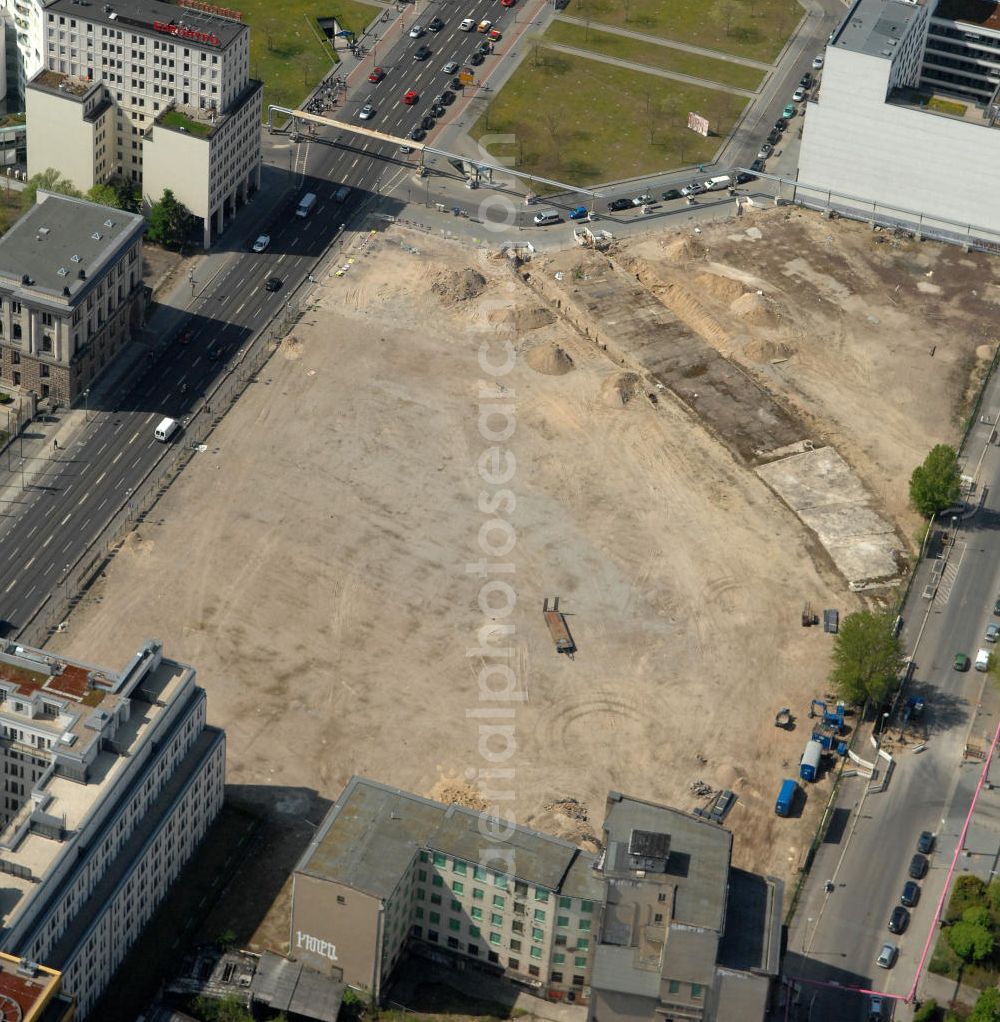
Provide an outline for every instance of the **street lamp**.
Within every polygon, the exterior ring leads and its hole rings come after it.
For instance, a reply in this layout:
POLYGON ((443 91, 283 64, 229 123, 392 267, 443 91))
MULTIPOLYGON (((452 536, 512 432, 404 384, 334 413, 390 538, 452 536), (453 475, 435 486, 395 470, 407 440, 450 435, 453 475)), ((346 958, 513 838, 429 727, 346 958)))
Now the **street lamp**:
POLYGON ((85 402, 85 422, 89 422, 89 407, 88 403, 89 395, 89 388, 84 390, 83 394, 85 402))

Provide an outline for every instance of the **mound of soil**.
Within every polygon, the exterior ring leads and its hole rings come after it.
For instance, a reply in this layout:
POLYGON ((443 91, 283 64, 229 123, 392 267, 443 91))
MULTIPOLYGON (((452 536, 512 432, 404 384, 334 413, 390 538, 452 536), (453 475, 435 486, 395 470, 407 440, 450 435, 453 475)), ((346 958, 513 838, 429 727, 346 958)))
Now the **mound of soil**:
POLYGON ((754 292, 744 292, 730 303, 730 310, 737 316, 751 322, 772 322, 775 317, 768 301, 765 297, 754 292))
POLYGON ((733 303, 745 294, 745 288, 743 284, 736 280, 710 272, 704 272, 697 275, 694 280, 695 287, 691 289, 700 297, 704 294, 728 303, 733 303))
POLYGON ((449 302, 456 302, 468 300, 476 297, 482 293, 487 284, 486 278, 479 272, 470 268, 459 271, 454 271, 441 274, 432 282, 431 290, 443 300, 449 302))
POLYGON ((625 407, 635 398, 643 394, 642 380, 636 373, 618 373, 604 381, 601 388, 601 398, 604 403, 612 407, 625 407))
POLYGON ((526 363, 536 372, 547 375, 563 375, 571 371, 575 367, 572 359, 556 342, 548 342, 531 349, 525 356, 526 363))
POLYGON ((976 357, 983 361, 988 361, 993 358, 994 350, 992 346, 987 344, 977 346, 976 351, 976 357))
POLYGON ((436 784, 429 794, 429 798, 448 804, 455 804, 475 810, 486 810, 490 805, 477 788, 460 779, 443 778, 436 784))
POLYGON ((794 349, 784 343, 769 341, 751 341, 743 349, 744 355, 750 360, 763 364, 778 359, 790 358, 795 353, 794 349))
POLYGON ((663 255, 670 262, 683 262, 702 258, 704 254, 704 248, 702 244, 687 236, 680 236, 663 243, 663 255))
POLYGON ((510 308, 493 310, 487 318, 498 327, 506 327, 517 333, 522 333, 543 328, 555 322, 555 317, 547 308, 541 306, 532 308, 510 308))

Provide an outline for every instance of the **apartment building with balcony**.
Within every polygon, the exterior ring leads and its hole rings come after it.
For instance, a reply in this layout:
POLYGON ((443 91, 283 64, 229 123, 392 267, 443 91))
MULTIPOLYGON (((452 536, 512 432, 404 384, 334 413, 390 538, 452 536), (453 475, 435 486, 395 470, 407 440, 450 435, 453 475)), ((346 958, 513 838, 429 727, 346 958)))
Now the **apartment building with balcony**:
POLYGON ((55 167, 82 190, 113 178, 125 178, 140 187, 147 202, 157 202, 166 187, 203 223, 203 241, 207 248, 244 201, 260 187, 262 84, 249 78, 249 29, 235 13, 190 0, 116 0, 115 4, 88 0, 51 0, 44 9, 44 68, 28 82, 26 103, 29 134, 32 123, 44 125, 46 130, 33 134, 28 150, 28 174, 55 167))
POLYGON ((603 887, 593 871, 594 856, 563 840, 522 827, 514 827, 458 805, 446 805, 355 776, 330 811, 294 872, 291 926, 291 955, 378 999, 406 949, 504 977, 548 998, 585 1002, 589 994, 590 974, 602 907, 603 887))
POLYGON ((142 242, 145 224, 141 216, 82 200, 39 190, 37 203, 0 238, 0 383, 36 393, 40 398, 71 405, 95 380, 142 325, 146 293, 142 279, 142 242))
MULTIPOLYGON (((146 641, 119 673, 4 641, 0 646, 0 765, 3 774, 4 800, 0 834, 0 871, 3 875, 4 909, 0 922, 0 950, 23 963, 45 963, 35 980, 60 974, 60 991, 76 1000, 76 1018, 87 1019, 117 969, 222 807, 225 765, 225 734, 206 724, 206 697, 193 668, 165 659, 159 642, 146 641)), ((73 1016, 54 1011, 50 1022, 61 1022, 73 1016)), ((4 969, 0 971, 0 1006, 4 989, 4 969)))
POLYGON ((959 241, 971 237, 1000 248, 1000 207, 995 198, 995 171, 1000 155, 1000 5, 994 0, 855 0, 827 46, 820 85, 804 108, 796 198, 849 211, 871 211, 877 206, 892 206, 892 220, 959 241))

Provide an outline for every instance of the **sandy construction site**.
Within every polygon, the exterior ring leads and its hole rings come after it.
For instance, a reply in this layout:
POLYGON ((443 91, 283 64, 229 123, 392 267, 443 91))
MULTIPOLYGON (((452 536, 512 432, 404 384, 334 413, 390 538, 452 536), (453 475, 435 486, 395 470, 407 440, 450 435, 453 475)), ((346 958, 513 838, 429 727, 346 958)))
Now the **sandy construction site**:
MULTIPOLYGON (((209 694, 210 718, 228 731, 231 784, 311 788, 331 799, 354 772, 422 793, 492 803, 498 792, 518 821, 582 840, 598 831, 609 788, 685 808, 701 805, 692 782, 737 793, 729 818, 737 864, 790 877, 801 863, 829 784, 814 785, 801 819, 777 820, 772 807, 782 777, 793 775, 807 736, 809 699, 824 694, 831 637, 799 623, 804 604, 847 612, 860 606, 838 548, 848 541, 827 523, 864 514, 898 569, 918 522, 906 508, 906 479, 934 442, 955 440, 971 385, 993 352, 1000 263, 796 211, 778 210, 624 245, 609 257, 578 249, 514 268, 505 260, 391 226, 343 277, 326 277, 311 310, 150 517, 125 544, 56 643, 95 663, 121 664, 146 635, 163 638, 169 655, 196 665, 209 694), (579 649, 574 659, 556 653, 540 611, 556 595, 579 649), (826 460, 803 473, 784 460, 823 450, 826 460), (773 715, 787 705, 799 727, 778 731, 773 715), (600 281, 600 309, 587 305, 600 281)), ((259 940, 279 943, 285 923, 275 923, 259 940)), ((852 582, 875 578, 864 564, 852 582)))

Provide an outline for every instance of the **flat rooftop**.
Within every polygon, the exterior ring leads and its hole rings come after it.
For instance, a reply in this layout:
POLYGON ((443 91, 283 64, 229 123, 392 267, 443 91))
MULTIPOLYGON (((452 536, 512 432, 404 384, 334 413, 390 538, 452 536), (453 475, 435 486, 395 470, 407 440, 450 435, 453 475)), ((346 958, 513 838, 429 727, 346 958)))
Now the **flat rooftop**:
MULTIPOLYGON (((59 991, 61 983, 59 973, 51 969, 36 966, 6 954, 0 954, 0 1017, 6 1022, 7 1018, 34 1018, 41 1007, 59 991), (20 1015, 7 1015, 12 1001, 20 1011, 20 1015)), ((60 1014, 65 1013, 65 1004, 63 1004, 60 1014)))
POLYGON ((140 28, 152 35, 174 36, 175 43, 190 48, 218 52, 231 44, 248 27, 239 21, 183 5, 156 0, 110 0, 106 3, 101 0, 53 0, 45 6, 45 10, 76 19, 106 25, 117 30, 140 28), (153 26, 169 26, 176 30, 172 32, 153 26))
POLYGON ((145 222, 141 215, 66 196, 39 191, 37 203, 17 220, 0 241, 0 283, 26 296, 51 297, 68 303, 79 298, 90 286, 144 232, 145 222))
POLYGON ((440 803, 356 776, 348 784, 297 867, 297 873, 334 880, 383 899, 391 896, 416 853, 425 848, 479 864, 485 846, 495 848, 502 854, 513 852, 514 873, 508 875, 500 858, 481 861, 486 868, 544 888, 577 897, 600 899, 600 882, 591 879, 594 857, 566 841, 520 826, 505 842, 484 837, 481 827, 484 814, 459 806, 440 803))
POLYGON ((994 0, 940 0, 932 16, 937 19, 964 23, 1000 32, 1000 5, 994 0))
POLYGON ((899 42, 905 35, 918 10, 925 5, 925 0, 916 0, 915 4, 902 0, 861 0, 856 5, 833 42, 834 47, 874 56, 880 56, 890 59, 895 53, 899 42))

